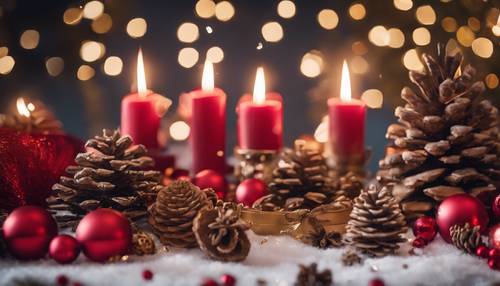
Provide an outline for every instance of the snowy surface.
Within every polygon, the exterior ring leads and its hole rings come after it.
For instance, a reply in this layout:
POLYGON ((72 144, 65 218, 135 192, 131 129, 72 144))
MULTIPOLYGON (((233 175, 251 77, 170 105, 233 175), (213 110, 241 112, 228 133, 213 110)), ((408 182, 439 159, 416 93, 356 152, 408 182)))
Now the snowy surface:
POLYGON ((242 263, 222 263, 209 260, 198 250, 174 250, 122 264, 98 264, 89 262, 81 255, 75 263, 65 266, 57 265, 53 260, 25 263, 13 261, 0 261, 0 285, 11 285, 13 279, 31 277, 52 285, 58 275, 64 274, 73 282, 79 282, 86 286, 95 285, 200 285, 204 278, 211 277, 217 279, 221 274, 230 273, 237 278, 237 285, 256 285, 257 279, 264 279, 271 285, 293 285, 298 269, 298 264, 317 262, 320 270, 327 267, 333 271, 334 285, 367 285, 370 280, 376 277, 382 278, 389 285, 492 285, 496 282, 500 282, 500 272, 489 270, 486 261, 473 256, 463 254, 452 246, 444 243, 439 237, 424 249, 418 251, 418 256, 408 254, 408 248, 401 249, 399 256, 391 256, 380 259, 366 259, 362 265, 347 267, 342 266, 340 258, 344 248, 321 250, 307 246, 286 236, 270 237, 259 236, 249 233, 253 245, 247 260, 242 263), (155 278, 151 281, 143 281, 142 272, 146 269, 153 271, 155 278), (408 267, 404 268, 405 263, 408 267))

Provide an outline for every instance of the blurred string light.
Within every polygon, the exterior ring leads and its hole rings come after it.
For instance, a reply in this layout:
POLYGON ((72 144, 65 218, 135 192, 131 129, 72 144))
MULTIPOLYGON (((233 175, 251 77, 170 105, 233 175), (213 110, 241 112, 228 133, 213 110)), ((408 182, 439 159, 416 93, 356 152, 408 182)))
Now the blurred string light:
POLYGON ((405 67, 409 70, 413 70, 420 71, 424 68, 423 64, 420 59, 415 49, 410 49, 404 54, 403 59, 403 63, 405 67))
POLYGON ((171 138, 172 138, 177 141, 181 141, 185 140, 189 137, 190 133, 190 127, 186 122, 182 121, 177 121, 173 123, 172 123, 169 129, 170 134, 171 138))
POLYGON ((123 67, 123 63, 121 59, 119 57, 115 56, 110 56, 105 60, 103 68, 105 73, 106 74, 110 76, 115 76, 119 75, 122 71, 123 67))
POLYGON ((369 41, 373 43, 374 45, 379 46, 381 47, 386 46, 389 44, 390 36, 387 29, 383 26, 378 25, 378 26, 373 27, 369 32, 368 37, 369 41))
POLYGON ((38 45, 40 36, 38 31, 31 29, 27 30, 26 30, 21 34, 20 41, 20 45, 25 49, 32 50, 30 49, 35 49, 38 45))
POLYGON ((350 62, 350 69, 353 73, 358 74, 363 74, 367 72, 369 68, 369 64, 368 63, 363 57, 359 56, 356 56, 352 58, 350 62))
POLYGON ((93 62, 99 59, 104 56, 105 52, 105 46, 101 43, 94 41, 85 41, 82 45, 80 51, 80 55, 83 60, 87 62, 93 62))
POLYGON ((382 107, 383 103, 383 94, 380 90, 376 89, 368 89, 362 93, 361 100, 370 108, 377 109, 382 107))
POLYGON ((491 89, 494 89, 498 87, 499 83, 499 79, 497 75, 493 73, 489 73, 485 78, 485 82, 487 87, 491 89))
POLYGON ((355 20, 362 20, 366 15, 366 10, 363 4, 357 3, 358 4, 353 4, 349 9, 349 15, 355 20))
POLYGON ((104 34, 108 32, 111 29, 112 25, 112 19, 110 15, 105 13, 102 14, 102 15, 92 21, 91 26, 92 29, 95 33, 100 34, 104 34))
POLYGON ((259 42, 256 47, 257 50, 261 50, 263 47, 263 43, 261 42, 259 42))
POLYGON ((178 58, 178 62, 182 67, 186 68, 190 68, 194 66, 198 61, 199 57, 199 54, 197 50, 193 48, 187 47, 189 48, 184 48, 179 51, 178 58))
POLYGON ((139 38, 145 35, 145 34, 147 30, 147 23, 145 19, 141 18, 134 18, 128 22, 126 29, 128 35, 133 38, 139 38))
POLYGON ((228 21, 234 16, 235 12, 234 6, 228 1, 222 1, 218 3, 217 2, 215 9, 215 15, 218 20, 223 22, 228 21))
POLYGON ((278 15, 283 18, 288 19, 293 17, 296 13, 296 8, 295 3, 289 0, 283 0, 278 3, 277 10, 278 15))
POLYGON ((210 26, 206 26, 206 28, 205 28, 207 33, 210 34, 214 33, 213 32, 213 28, 210 26))
POLYGON ((368 49, 365 44, 361 41, 355 41, 351 46, 352 52, 356 55, 363 55, 367 53, 368 51, 368 49))
POLYGON ((212 17, 215 15, 215 11, 216 5, 214 1, 210 0, 200 0, 196 3, 195 7, 195 11, 197 15, 201 18, 207 19, 212 17))
POLYGON ((428 45, 431 41, 431 35, 428 29, 424 27, 420 27, 420 28, 415 29, 412 34, 413 41, 414 41, 416 45, 423 46, 428 45))
POLYGON ((339 21, 339 18, 337 14, 334 10, 328 9, 324 9, 319 12, 317 16, 317 20, 320 26, 325 29, 330 30, 334 29, 338 25, 339 21))
POLYGON ((472 42, 472 51, 478 56, 484 58, 490 58, 493 53, 493 43, 487 38, 483 37, 479 37, 472 42))
POLYGON ((199 31, 198 26, 193 23, 187 22, 180 25, 177 31, 177 38, 182 42, 187 43, 191 43, 195 41, 199 38, 199 31))
POLYGON ((389 47, 394 48, 399 48, 403 46, 405 41, 405 37, 403 32, 400 29, 396 28, 390 28, 388 31, 389 40, 388 45, 389 47))
POLYGON ((5 56, 1 58, 0 59, 0 74, 5 75, 10 73, 14 67, 15 65, 15 61, 13 57, 9 56, 5 56))
POLYGON ((305 76, 311 78, 317 77, 318 76, 322 73, 324 64, 323 57, 321 53, 319 51, 315 50, 311 50, 303 56, 301 61, 300 68, 301 73, 305 76))
POLYGON ((47 71, 49 75, 54 77, 60 75, 64 69, 64 60, 60 57, 51 57, 47 59, 45 64, 47 71))
POLYGON ((408 11, 409 10, 413 7, 413 1, 411 0, 394 0, 393 3, 396 9, 404 11, 408 11))
POLYGON ((82 65, 78 68, 77 73, 77 78, 82 81, 86 81, 91 79, 95 74, 95 70, 90 66, 86 65, 82 65))
POLYGON ((441 24, 442 27, 444 31, 451 33, 456 31, 458 27, 457 21, 452 17, 446 17, 442 19, 441 24))
POLYGON ((83 9, 83 17, 89 19, 95 19, 101 15, 104 11, 104 5, 102 2, 98 1, 91 1, 87 3, 86 3, 83 9))
POLYGON ((83 16, 83 12, 81 8, 77 8, 73 7, 74 8, 69 8, 66 10, 65 11, 63 15, 63 20, 65 24, 71 25, 75 25, 79 24, 83 16))
POLYGON ((469 17, 467 22, 469 27, 470 27, 472 31, 477 32, 479 31, 481 27, 481 23, 480 22, 477 18, 473 17, 469 17))
POLYGON ((269 42, 278 42, 282 39, 284 34, 282 26, 277 22, 268 22, 262 26, 261 32, 264 39, 269 42))
POLYGON ((433 25, 436 21, 436 14, 432 6, 428 5, 424 5, 417 8, 416 13, 416 17, 419 22, 424 25, 433 25))
POLYGON ((221 62, 224 58, 224 54, 223 50, 219 47, 217 46, 213 46, 215 47, 212 47, 207 50, 206 57, 209 61, 213 63, 217 63, 221 62))
POLYGON ((462 46, 466 47, 470 47, 475 38, 475 35, 473 31, 467 26, 462 26, 457 30, 456 35, 456 37, 458 41, 462 46))
POLYGON ((496 24, 492 27, 492 31, 495 36, 500 36, 500 16, 499 16, 496 24))
POLYGON ((8 55, 8 53, 9 49, 6 47, 0 47, 0 58, 8 55))

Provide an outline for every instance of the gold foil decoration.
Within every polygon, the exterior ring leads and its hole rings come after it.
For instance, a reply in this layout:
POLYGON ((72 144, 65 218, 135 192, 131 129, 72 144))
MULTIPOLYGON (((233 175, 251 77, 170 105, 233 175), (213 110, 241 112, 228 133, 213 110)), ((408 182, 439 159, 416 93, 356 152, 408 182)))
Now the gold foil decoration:
POLYGON ((272 180, 272 172, 277 159, 279 155, 279 152, 274 150, 258 150, 244 149, 236 147, 234 151, 234 154, 237 161, 234 172, 235 176, 240 182, 246 179, 251 178, 256 178, 268 183, 272 180))

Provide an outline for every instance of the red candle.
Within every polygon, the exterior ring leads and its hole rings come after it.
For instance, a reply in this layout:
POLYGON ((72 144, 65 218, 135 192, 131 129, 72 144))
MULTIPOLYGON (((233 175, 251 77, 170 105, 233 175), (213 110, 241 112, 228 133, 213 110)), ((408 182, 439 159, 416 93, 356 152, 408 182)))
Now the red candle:
POLYGON ((282 147, 283 119, 282 101, 280 95, 276 93, 269 93, 266 100, 264 71, 262 67, 258 67, 257 71, 253 95, 253 100, 240 100, 237 111, 238 115, 238 135, 239 147, 243 149, 262 150, 278 150, 282 147))
POLYGON ((223 175, 226 173, 225 150, 225 136, 226 94, 220 89, 214 87, 214 75, 213 66, 211 62, 207 60, 204 67, 202 81, 202 89, 190 92, 192 113, 191 114, 191 131, 190 136, 192 152, 192 170, 195 174, 206 169, 211 169, 223 175))
POLYGON ((351 90, 348 66, 344 60, 342 71, 342 75, 340 95, 340 99, 332 98, 328 99, 329 115, 329 138, 331 146, 331 150, 334 156, 342 160, 359 160, 363 159, 365 150, 364 142, 365 122, 366 107, 362 101, 351 99, 351 90))
POLYGON ((141 144, 150 149, 156 149, 159 147, 158 138, 158 132, 160 127, 161 119, 171 104, 170 100, 147 89, 142 55, 142 51, 139 50, 137 62, 137 80, 138 92, 130 94, 124 97, 121 104, 121 131, 122 135, 130 135, 135 144, 141 144))

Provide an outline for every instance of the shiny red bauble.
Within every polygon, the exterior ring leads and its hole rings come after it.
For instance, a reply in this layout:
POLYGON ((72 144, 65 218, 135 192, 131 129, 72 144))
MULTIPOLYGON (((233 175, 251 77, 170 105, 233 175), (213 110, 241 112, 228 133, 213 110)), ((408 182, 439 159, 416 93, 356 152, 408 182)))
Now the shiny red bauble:
POLYGON ((220 281, 222 286, 234 286, 236 285, 236 281, 235 277, 229 274, 225 274, 220 277, 220 281))
POLYGON ((467 194, 458 194, 449 197, 442 201, 437 210, 436 219, 440 234, 446 242, 451 243, 451 238, 449 228, 455 225, 463 225, 468 222, 472 226, 480 226, 481 233, 485 231, 489 220, 488 215, 484 206, 479 200, 467 194))
POLYGON ((412 242, 412 246, 416 248, 423 248, 427 245, 428 241, 423 238, 419 237, 415 238, 412 242))
POLYGON ((383 280, 378 278, 372 280, 367 284, 370 286, 385 286, 385 284, 383 280))
POLYGON ((48 252, 49 244, 53 237, 57 235, 58 230, 57 225, 52 216, 43 208, 35 206, 24 206, 16 209, 7 217, 3 225, 3 235, 10 253, 16 258, 22 260, 42 259, 48 252))
POLYGON ((210 188, 214 189, 219 199, 224 199, 226 192, 226 182, 224 176, 213 170, 207 169, 196 174, 192 182, 201 189, 210 188))
POLYGON ((500 261, 499 260, 490 258, 489 260, 488 258, 488 265, 490 268, 490 269, 494 270, 498 270, 500 265, 500 261))
POLYGON ((114 256, 127 254, 131 246, 132 238, 132 233, 131 226, 127 218, 117 211, 110 209, 103 208, 91 212, 82 219, 78 225, 76 232, 76 237, 82 248, 83 252, 90 260, 98 262, 104 262, 114 256))
POLYGON ((492 206, 491 208, 493 213, 494 217, 496 220, 495 222, 500 222, 500 195, 497 195, 493 201, 492 206))
POLYGON ((477 256, 482 258, 485 259, 489 258, 489 253, 490 249, 486 246, 485 245, 481 245, 476 248, 476 254, 477 256))
POLYGON ((415 237, 419 237, 426 240, 428 242, 432 241, 435 237, 437 233, 437 227, 436 220, 433 218, 428 216, 424 216, 419 218, 414 222, 412 230, 415 237))
POLYGON ((489 228, 489 240, 490 246, 491 248, 495 248, 500 250, 500 224, 497 224, 489 228))
POLYGON ((59 235, 54 237, 50 243, 49 250, 49 254, 52 259, 61 264, 67 264, 72 262, 76 260, 80 253, 80 245, 77 240, 73 237, 69 235, 59 235))
POLYGON ((267 187, 265 183, 261 180, 253 178, 247 179, 241 182, 238 186, 236 190, 236 201, 245 205, 246 206, 251 207, 255 201, 263 196, 267 194, 267 187))

